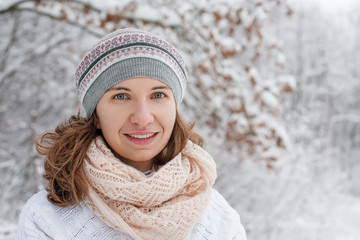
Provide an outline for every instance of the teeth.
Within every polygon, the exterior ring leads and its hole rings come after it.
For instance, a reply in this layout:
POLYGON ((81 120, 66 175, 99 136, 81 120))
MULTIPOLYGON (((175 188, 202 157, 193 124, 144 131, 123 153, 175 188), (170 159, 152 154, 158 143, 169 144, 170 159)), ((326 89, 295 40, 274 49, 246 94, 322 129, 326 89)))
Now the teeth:
POLYGON ((128 134, 129 136, 135 138, 140 139, 144 139, 149 138, 155 135, 155 133, 151 134, 143 135, 134 135, 128 134))

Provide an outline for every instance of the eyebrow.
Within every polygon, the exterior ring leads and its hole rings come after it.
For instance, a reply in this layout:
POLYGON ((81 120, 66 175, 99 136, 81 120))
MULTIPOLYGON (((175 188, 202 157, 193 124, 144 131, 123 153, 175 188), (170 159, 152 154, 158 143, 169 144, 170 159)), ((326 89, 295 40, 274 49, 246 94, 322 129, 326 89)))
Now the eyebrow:
POLYGON ((171 90, 169 89, 171 88, 166 85, 161 85, 163 86, 157 86, 152 88, 151 90, 165 89, 171 90))
POLYGON ((128 92, 132 91, 128 88, 117 86, 118 87, 114 86, 112 87, 110 87, 107 91, 119 90, 130 91, 128 92))
MULTIPOLYGON (((107 91, 120 90, 131 92, 131 89, 125 87, 117 86, 112 86, 114 87, 110 87, 107 91)), ((152 90, 167 89, 171 90, 169 89, 171 88, 166 85, 161 85, 163 86, 157 86, 150 89, 152 90)))

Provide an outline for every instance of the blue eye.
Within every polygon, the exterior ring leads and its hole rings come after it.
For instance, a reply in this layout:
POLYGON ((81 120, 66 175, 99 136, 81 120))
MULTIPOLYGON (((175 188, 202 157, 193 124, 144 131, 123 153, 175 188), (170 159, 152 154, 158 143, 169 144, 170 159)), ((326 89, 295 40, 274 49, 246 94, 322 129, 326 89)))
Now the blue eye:
POLYGON ((123 100, 124 100, 129 98, 124 94, 118 94, 114 96, 114 99, 123 100))
POLYGON ((153 98, 164 98, 166 95, 164 93, 158 92, 159 93, 155 93, 153 96, 153 98))

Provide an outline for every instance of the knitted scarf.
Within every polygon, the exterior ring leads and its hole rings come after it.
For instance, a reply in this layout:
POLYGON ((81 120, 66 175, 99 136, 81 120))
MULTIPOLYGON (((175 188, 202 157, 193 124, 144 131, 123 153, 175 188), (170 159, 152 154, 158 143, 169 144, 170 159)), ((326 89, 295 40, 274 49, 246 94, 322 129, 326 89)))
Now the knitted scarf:
POLYGON ((84 168, 90 187, 85 202, 94 213, 108 225, 121 232, 127 233, 134 238, 143 240, 150 239, 186 239, 192 228, 204 211, 210 197, 210 190, 216 178, 216 168, 215 163, 209 154, 199 146, 189 141, 183 151, 173 159, 156 171, 147 176, 134 168, 123 163, 116 158, 105 143, 102 137, 98 137, 90 144, 84 163, 84 168))

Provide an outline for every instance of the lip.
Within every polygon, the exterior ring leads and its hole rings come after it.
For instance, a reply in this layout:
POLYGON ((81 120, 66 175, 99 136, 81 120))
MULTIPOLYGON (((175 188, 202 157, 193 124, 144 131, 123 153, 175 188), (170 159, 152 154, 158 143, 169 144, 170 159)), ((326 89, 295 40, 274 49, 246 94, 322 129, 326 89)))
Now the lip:
POLYGON ((127 135, 145 135, 157 133, 156 131, 135 131, 137 132, 131 132, 125 134, 127 135))
POLYGON ((159 132, 142 131, 140 132, 133 132, 125 134, 124 135, 129 141, 135 144, 143 146, 146 145, 151 144, 156 138, 159 132), (145 138, 137 138, 132 136, 136 136, 136 135, 138 136, 153 135, 145 138))

